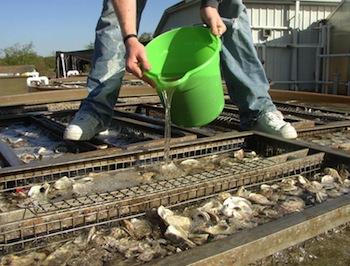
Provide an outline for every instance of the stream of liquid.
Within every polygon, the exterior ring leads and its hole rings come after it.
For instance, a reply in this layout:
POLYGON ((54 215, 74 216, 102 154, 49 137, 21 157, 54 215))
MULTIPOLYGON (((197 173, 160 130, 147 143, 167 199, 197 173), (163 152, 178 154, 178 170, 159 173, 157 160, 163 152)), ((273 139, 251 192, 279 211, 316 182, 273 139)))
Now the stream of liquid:
POLYGON ((170 148, 171 132, 171 108, 172 98, 174 93, 174 89, 165 89, 163 90, 162 91, 162 95, 164 103, 165 109, 165 126, 164 137, 165 141, 164 146, 164 161, 166 166, 170 164, 171 162, 170 148))

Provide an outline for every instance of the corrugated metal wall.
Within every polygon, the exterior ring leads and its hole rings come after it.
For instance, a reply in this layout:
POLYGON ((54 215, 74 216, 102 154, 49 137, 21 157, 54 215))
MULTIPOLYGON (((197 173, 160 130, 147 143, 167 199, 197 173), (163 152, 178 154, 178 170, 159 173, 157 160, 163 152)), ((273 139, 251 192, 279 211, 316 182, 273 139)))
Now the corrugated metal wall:
POLYGON ((315 73, 316 51, 316 47, 300 48, 292 48, 289 44, 307 44, 311 46, 316 46, 319 40, 319 30, 315 28, 315 22, 325 19, 334 9, 335 5, 318 5, 306 3, 302 3, 299 10, 299 28, 295 17, 296 5, 287 2, 286 4, 272 4, 246 3, 251 22, 253 39, 257 47, 259 56, 263 62, 268 78, 276 82, 272 87, 285 89, 312 90, 315 88, 315 83, 309 83, 289 84, 277 83, 280 81, 311 81, 315 80, 315 73), (264 37, 264 29, 269 29, 270 33, 269 37, 264 37), (294 40, 292 30, 298 27, 300 31, 295 31, 294 40), (293 74, 293 59, 296 63, 293 74))
MULTIPOLYGON (((310 81, 315 81, 316 48, 309 46, 316 45, 319 41, 319 30, 314 28, 315 22, 326 18, 336 7, 339 1, 333 0, 333 3, 322 1, 317 5, 317 1, 309 2, 305 2, 301 1, 299 12, 299 31, 293 31, 297 26, 298 21, 295 17, 296 6, 294 1, 248 1, 243 1, 247 7, 249 16, 251 21, 253 40, 256 45, 260 59, 264 62, 264 65, 268 78, 273 81, 289 81, 293 80, 310 81), (293 44, 306 44, 307 48, 293 48, 289 45, 293 44)), ((170 14, 167 20, 161 30, 162 32, 179 26, 196 24, 201 22, 199 15, 199 1, 194 1, 194 3, 185 8, 181 8, 175 12, 170 14)), ((305 84, 301 83, 297 86, 279 83, 273 86, 276 88, 307 90, 313 90, 315 87, 315 83, 305 84)))
POLYGON ((339 84, 334 84, 338 94, 349 95, 350 97, 350 0, 345 0, 343 5, 339 7, 329 19, 329 23, 332 28, 331 35, 331 39, 329 52, 334 55, 335 54, 344 54, 344 56, 330 57, 328 60, 329 67, 328 76, 330 80, 335 80, 339 84))

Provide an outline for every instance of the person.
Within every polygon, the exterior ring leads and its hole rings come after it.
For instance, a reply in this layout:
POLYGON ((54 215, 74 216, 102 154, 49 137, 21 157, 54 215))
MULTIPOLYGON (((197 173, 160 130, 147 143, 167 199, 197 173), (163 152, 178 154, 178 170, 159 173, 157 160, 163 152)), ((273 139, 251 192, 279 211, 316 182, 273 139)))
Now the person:
MULTIPOLYGON (((64 138, 70 140, 88 140, 108 129, 126 68, 130 72, 139 78, 143 79, 143 71, 152 68, 148 62, 144 46, 137 40, 137 32, 141 15, 147 0, 104 0, 102 13, 97 23, 92 68, 87 80, 88 94, 87 98, 83 100, 78 111, 64 132, 64 138)), ((239 107, 240 125, 243 130, 257 130, 290 139, 297 138, 297 132, 291 124, 284 121, 283 115, 277 110, 268 93, 269 84, 253 43, 250 25, 246 8, 241 0, 201 0, 200 14, 203 22, 211 28, 212 33, 222 37, 223 43, 221 55, 221 65, 223 77, 226 83, 231 100, 239 107)))

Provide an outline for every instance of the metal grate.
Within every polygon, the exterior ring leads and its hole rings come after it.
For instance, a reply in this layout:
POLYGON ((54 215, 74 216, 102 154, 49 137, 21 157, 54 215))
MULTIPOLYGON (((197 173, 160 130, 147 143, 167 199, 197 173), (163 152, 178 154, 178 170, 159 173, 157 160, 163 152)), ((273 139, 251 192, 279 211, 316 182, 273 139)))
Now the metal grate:
POLYGON ((205 172, 171 180, 166 180, 108 193, 93 195, 59 203, 38 206, 38 210, 30 209, 37 213, 26 219, 5 224, 0 226, 0 247, 4 249, 14 246, 76 231, 89 227, 109 223, 128 218, 155 207, 162 205, 167 206, 228 190, 244 185, 265 182, 292 175, 300 174, 307 175, 314 174, 320 170, 324 157, 324 153, 318 153, 307 157, 279 163, 280 158, 275 160, 272 158, 254 161, 246 164, 236 164, 231 167, 205 172))
MULTIPOLYGON (((29 187, 34 184, 46 182, 52 182, 64 176, 71 178, 81 177, 93 172, 103 172, 129 168, 139 165, 146 165, 163 161, 164 151, 162 148, 154 148, 147 151, 138 150, 133 152, 126 152, 122 153, 119 149, 114 150, 109 149, 108 154, 101 156, 101 152, 96 153, 96 156, 92 158, 78 159, 67 161, 58 160, 56 162, 37 164, 34 169, 28 166, 18 167, 14 169, 0 169, 0 192, 10 191, 19 187, 29 187), (110 155, 115 151, 116 155, 110 155)), ((217 138, 179 144, 175 144, 171 149, 171 156, 173 160, 199 157, 211 154, 216 154, 236 150, 243 147, 245 139, 237 136, 228 138, 217 138)))
POLYGON ((279 110, 284 113, 294 114, 294 115, 306 118, 313 120, 317 120, 325 122, 330 122, 339 121, 350 120, 349 116, 344 115, 336 112, 326 111, 324 111, 320 109, 304 106, 304 107, 295 106, 282 103, 275 103, 278 109, 279 110))

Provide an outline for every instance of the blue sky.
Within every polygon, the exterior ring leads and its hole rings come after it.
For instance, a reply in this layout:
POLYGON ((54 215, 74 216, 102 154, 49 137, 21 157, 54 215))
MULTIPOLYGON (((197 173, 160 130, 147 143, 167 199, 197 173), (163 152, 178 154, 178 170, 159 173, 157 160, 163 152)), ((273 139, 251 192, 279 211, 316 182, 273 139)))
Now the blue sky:
MULTIPOLYGON (((57 50, 76 50, 85 49, 85 46, 94 40, 94 31, 102 6, 102 0, 4 0, 0 0, 0 50, 16 43, 23 44, 33 42, 35 51, 39 54, 46 56, 57 50)), ((180 2, 180 0, 148 0, 148 2, 142 18, 140 32, 153 32, 157 25, 164 10, 168 7, 176 3, 180 2)))

